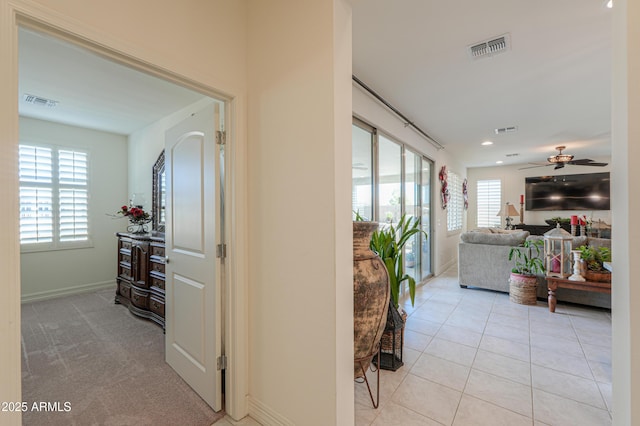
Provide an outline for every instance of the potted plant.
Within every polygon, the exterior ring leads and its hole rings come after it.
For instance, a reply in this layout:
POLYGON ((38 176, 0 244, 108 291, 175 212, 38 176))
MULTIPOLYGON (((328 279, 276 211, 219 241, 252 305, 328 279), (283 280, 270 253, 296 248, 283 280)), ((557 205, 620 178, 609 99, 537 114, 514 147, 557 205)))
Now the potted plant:
POLYGON ((604 269, 603 262, 611 262, 611 250, 607 247, 601 247, 587 246, 583 245, 578 248, 581 255, 581 259, 584 263, 586 267, 584 274, 585 278, 589 281, 606 282, 611 282, 611 276, 610 272, 604 269))
POLYGON ((542 256, 543 254, 543 240, 527 240, 520 246, 516 247, 512 247, 509 253, 509 260, 514 262, 510 277, 510 300, 516 303, 528 305, 535 305, 536 301, 537 273, 544 274, 545 268, 542 256))
POLYGON ((402 284, 407 281, 412 306, 415 302, 416 280, 404 271, 404 252, 405 246, 415 235, 422 233, 427 236, 426 232, 420 230, 420 218, 408 217, 404 214, 396 225, 390 224, 381 229, 374 232, 371 238, 370 247, 383 260, 389 275, 389 283, 391 294, 390 306, 388 312, 387 322, 381 345, 381 368, 396 371, 402 364, 402 332, 407 314, 399 311, 399 297, 402 284))
POLYGON ((402 283, 406 281, 408 285, 411 301, 413 306, 415 299, 415 295, 416 283, 414 278, 404 272, 404 250, 405 246, 415 234, 422 233, 427 236, 426 232, 420 230, 420 219, 403 215, 396 225, 390 224, 382 229, 375 231, 372 236, 370 246, 373 251, 380 256, 388 270, 390 278, 391 300, 394 308, 399 309, 399 296, 402 283))

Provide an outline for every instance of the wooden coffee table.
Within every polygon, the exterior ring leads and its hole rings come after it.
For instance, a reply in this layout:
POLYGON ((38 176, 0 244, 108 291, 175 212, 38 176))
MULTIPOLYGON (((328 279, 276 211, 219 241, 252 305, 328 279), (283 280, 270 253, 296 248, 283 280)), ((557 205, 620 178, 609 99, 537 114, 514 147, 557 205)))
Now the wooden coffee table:
POLYGON ((556 293, 557 288, 565 288, 584 291, 611 294, 611 282, 578 281, 563 279, 552 277, 547 277, 548 293, 548 303, 550 312, 555 312, 556 304, 556 293))

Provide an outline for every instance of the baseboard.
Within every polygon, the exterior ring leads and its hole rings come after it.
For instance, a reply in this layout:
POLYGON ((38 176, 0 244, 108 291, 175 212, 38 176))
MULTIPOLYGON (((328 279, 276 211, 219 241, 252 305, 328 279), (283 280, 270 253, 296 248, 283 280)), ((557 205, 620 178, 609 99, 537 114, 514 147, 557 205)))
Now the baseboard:
POLYGON ((106 289, 113 288, 115 295, 115 287, 116 285, 115 280, 108 281, 88 284, 45 291, 21 295, 21 303, 24 303, 38 301, 76 294, 91 292, 106 289))
POLYGON ((269 426, 294 426, 294 423, 261 402, 253 398, 249 397, 249 416, 262 425, 269 426))

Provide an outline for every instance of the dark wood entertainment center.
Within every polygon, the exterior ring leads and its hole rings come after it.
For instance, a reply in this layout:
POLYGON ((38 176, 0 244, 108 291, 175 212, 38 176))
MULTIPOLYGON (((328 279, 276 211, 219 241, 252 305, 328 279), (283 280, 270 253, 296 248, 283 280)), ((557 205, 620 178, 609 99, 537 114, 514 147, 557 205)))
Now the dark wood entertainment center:
MULTIPOLYGON (((513 228, 528 231, 532 235, 543 235, 547 232, 555 228, 555 225, 542 224, 538 225, 516 224, 513 228)), ((565 230, 570 233, 571 231, 571 225, 567 223, 561 223, 561 228, 565 230)), ((601 232, 601 238, 610 238, 610 230, 606 229, 601 232)), ((581 232, 580 231, 578 226, 577 233, 581 232)))

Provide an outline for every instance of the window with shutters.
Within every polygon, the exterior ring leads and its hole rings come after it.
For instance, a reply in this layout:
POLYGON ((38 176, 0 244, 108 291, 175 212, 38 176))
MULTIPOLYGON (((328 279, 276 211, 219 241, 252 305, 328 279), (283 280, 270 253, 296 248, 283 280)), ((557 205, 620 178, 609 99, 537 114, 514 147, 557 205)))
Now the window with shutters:
POLYGON ((458 174, 451 172, 447 172, 447 179, 449 192, 450 196, 447 208, 447 231, 458 231, 462 229, 463 225, 463 205, 462 180, 458 174))
POLYGON ((497 215, 500 211, 502 205, 501 200, 501 180, 497 179, 491 180, 479 180, 477 183, 477 227, 500 227, 501 223, 501 217, 497 215))
POLYGON ((88 152, 50 146, 21 144, 19 148, 20 214, 20 241, 23 251, 87 247, 91 245, 88 214, 89 206, 88 152))

